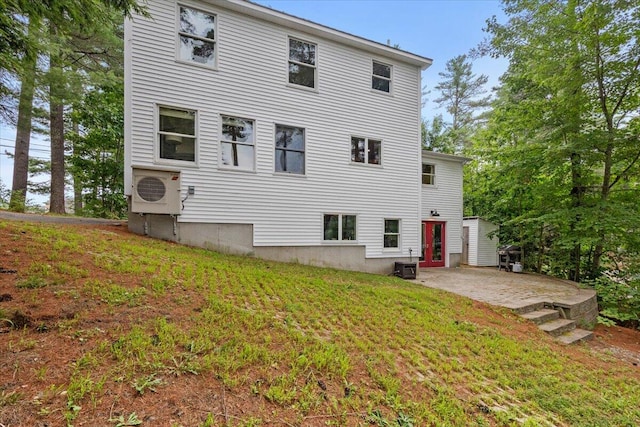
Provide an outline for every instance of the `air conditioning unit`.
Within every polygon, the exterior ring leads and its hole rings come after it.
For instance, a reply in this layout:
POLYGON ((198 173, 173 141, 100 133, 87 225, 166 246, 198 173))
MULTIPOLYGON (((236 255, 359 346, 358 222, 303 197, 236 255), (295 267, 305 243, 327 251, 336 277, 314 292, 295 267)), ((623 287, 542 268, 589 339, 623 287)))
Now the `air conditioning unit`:
POLYGON ((181 213, 182 207, 180 191, 181 187, 181 176, 179 171, 138 168, 134 167, 132 171, 133 173, 133 185, 131 209, 133 213, 168 214, 177 215, 181 213))

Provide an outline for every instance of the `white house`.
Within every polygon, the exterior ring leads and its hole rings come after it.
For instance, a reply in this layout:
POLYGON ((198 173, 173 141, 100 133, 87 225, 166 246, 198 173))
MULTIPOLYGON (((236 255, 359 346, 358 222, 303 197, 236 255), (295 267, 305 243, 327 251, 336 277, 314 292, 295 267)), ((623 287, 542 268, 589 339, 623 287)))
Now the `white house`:
MULTIPOLYGON (((422 252, 424 187, 419 180, 423 169, 420 137, 421 73, 432 60, 242 0, 155 0, 147 4, 152 18, 134 17, 125 24, 125 187, 130 198, 129 228, 135 232, 197 246, 263 258, 374 272, 390 272, 394 261, 406 261, 422 252)), ((461 211, 459 221, 447 217, 447 232, 460 225, 461 211)), ((459 252, 460 242, 447 242, 446 248, 459 252)), ((436 207, 448 214, 446 206, 436 207)))
POLYGON ((421 238, 420 267, 456 267, 460 264, 462 251, 463 182, 463 165, 469 159, 452 155, 427 151, 423 151, 422 157, 421 201, 422 219, 421 238))
POLYGON ((463 250, 462 263, 474 266, 494 266, 498 265, 497 258, 497 253, 499 242, 497 232, 499 228, 498 225, 479 217, 465 217, 463 220, 463 250))

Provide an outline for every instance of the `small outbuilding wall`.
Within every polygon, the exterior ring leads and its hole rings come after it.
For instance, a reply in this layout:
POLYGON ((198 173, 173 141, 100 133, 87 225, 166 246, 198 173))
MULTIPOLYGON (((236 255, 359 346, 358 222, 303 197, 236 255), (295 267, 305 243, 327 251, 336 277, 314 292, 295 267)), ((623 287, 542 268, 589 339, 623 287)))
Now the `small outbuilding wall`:
POLYGON ((497 235, 498 225, 478 217, 465 217, 463 220, 463 248, 462 263, 474 266, 497 266, 497 251, 499 244, 499 240, 497 235))

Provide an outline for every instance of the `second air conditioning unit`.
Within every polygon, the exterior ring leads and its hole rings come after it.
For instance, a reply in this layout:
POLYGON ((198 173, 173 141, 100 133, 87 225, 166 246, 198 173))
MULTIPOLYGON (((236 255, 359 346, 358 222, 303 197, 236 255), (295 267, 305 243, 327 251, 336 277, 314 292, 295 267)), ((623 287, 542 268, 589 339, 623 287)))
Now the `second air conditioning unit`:
POLYGON ((133 182, 131 210, 135 213, 166 214, 177 215, 181 213, 182 205, 180 194, 181 184, 181 180, 180 171, 133 167, 133 182))

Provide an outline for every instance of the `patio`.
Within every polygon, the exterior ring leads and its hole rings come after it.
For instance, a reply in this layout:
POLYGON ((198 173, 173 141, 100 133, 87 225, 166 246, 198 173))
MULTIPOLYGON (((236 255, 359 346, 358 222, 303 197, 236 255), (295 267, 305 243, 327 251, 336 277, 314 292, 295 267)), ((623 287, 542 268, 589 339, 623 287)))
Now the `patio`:
POLYGON ((447 291, 493 305, 507 308, 538 324, 540 328, 564 341, 571 339, 567 334, 580 335, 582 340, 588 337, 586 332, 576 328, 576 324, 589 329, 593 327, 598 313, 596 294, 594 290, 581 288, 574 282, 532 273, 512 273, 492 267, 464 267, 457 268, 440 268, 420 269, 414 282, 422 285, 447 291))

